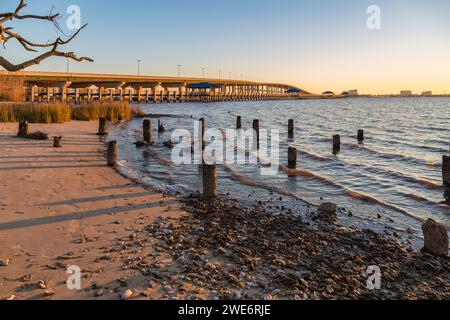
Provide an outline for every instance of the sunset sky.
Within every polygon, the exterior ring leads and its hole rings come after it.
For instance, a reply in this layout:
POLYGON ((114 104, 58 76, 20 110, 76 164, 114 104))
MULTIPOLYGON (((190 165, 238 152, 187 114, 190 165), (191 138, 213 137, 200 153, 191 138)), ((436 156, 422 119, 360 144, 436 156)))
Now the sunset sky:
MULTIPOLYGON (((223 79, 243 75, 246 79, 289 83, 317 93, 327 90, 338 92, 350 89, 359 89, 361 93, 396 93, 404 89, 420 92, 428 89, 436 93, 450 93, 450 1, 446 0, 344 0, 228 0, 224 1, 206 0, 131 0, 125 1, 89 0, 28 0, 29 6, 25 12, 47 14, 54 5, 57 11, 64 13, 69 5, 75 4, 81 7, 82 22, 90 25, 67 49, 93 58, 95 63, 70 63, 71 72, 87 72, 137 74, 137 58, 142 60, 141 73, 151 75, 177 75, 177 65, 182 64, 182 76, 202 76, 202 67, 206 67, 206 76, 218 78, 220 69, 223 79), (369 30, 365 24, 369 16, 366 12, 369 5, 378 5, 381 9, 381 30, 369 30)), ((56 29, 42 22, 33 23, 19 22, 17 29, 34 41, 48 41, 56 35, 56 29)), ((0 54, 16 62, 29 58, 17 44, 10 42, 0 54)), ((30 70, 66 71, 66 61, 63 59, 54 58, 30 70)), ((13 11, 18 0, 3 0, 0 5, 0 12, 13 11)), ((65 29, 66 14, 60 21, 65 29)))

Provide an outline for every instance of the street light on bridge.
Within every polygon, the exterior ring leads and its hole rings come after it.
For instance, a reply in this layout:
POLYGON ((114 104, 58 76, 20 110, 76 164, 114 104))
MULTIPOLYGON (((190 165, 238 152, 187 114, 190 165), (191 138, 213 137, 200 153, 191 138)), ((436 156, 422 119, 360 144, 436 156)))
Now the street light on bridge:
POLYGON ((139 77, 140 75, 140 68, 141 60, 137 60, 138 74, 139 77))
POLYGON ((178 64, 178 78, 182 77, 181 76, 181 71, 182 65, 180 64, 178 64))

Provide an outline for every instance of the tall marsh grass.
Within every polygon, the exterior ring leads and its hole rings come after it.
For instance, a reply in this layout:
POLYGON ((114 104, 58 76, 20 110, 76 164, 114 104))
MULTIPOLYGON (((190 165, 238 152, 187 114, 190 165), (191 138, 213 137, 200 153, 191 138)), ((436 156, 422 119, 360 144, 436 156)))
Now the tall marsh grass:
POLYGON ((61 103, 39 104, 20 104, 13 103, 9 104, 0 104, 0 122, 12 122, 27 121, 30 123, 43 123, 45 124, 70 122, 70 109, 68 105, 61 103))
POLYGON ((25 85, 24 78, 19 75, 10 75, 4 74, 6 75, 0 75, 0 101, 8 101, 21 102, 25 100, 25 85))
POLYGON ((27 121, 30 123, 45 123, 45 124, 70 122, 71 120, 88 121, 94 121, 104 117, 108 120, 113 122, 123 120, 129 120, 133 118, 134 112, 128 102, 106 102, 102 103, 92 103, 81 105, 73 106, 63 103, 33 104, 29 103, 0 103, 0 122, 12 122, 27 121))
POLYGON ((95 103, 91 103, 83 105, 78 105, 71 108, 71 116, 72 120, 88 121, 97 120, 100 118, 105 118, 109 121, 115 122, 113 121, 129 120, 133 118, 133 112, 131 107, 128 102, 104 102, 102 103, 99 102, 95 103))

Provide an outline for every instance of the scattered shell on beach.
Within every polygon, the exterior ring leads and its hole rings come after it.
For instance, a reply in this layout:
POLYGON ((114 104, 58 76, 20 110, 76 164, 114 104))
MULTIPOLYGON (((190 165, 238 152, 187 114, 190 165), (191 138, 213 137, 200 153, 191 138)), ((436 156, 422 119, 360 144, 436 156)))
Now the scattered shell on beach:
POLYGON ((4 267, 9 266, 10 260, 11 259, 0 259, 0 267, 4 267))
POLYGON ((46 282, 42 280, 39 280, 37 284, 37 286, 41 289, 46 289, 47 287, 46 282))
POLYGON ((133 295, 134 294, 132 290, 128 289, 129 290, 126 290, 121 293, 120 292, 120 297, 122 300, 126 300, 130 299, 133 295))

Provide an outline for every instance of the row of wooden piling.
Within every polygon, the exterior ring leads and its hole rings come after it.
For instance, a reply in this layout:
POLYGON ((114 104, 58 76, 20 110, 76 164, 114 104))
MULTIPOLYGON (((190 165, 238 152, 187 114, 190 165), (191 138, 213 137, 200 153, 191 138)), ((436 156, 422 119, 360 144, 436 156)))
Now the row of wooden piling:
MULTIPOLYGON (((203 177, 204 193, 208 195, 212 195, 217 193, 216 169, 210 166, 204 165, 203 177)), ((443 156, 442 173, 443 183, 446 188, 450 188, 450 156, 443 156)), ((297 169, 298 155, 298 150, 295 148, 290 146, 288 149, 288 168, 293 169, 297 169)), ((152 144, 152 128, 151 121, 147 119, 143 121, 143 134, 144 142, 148 144, 152 144)), ((113 166, 116 164, 117 158, 117 143, 113 140, 108 147, 108 165, 113 166)), ((333 146, 333 151, 335 154, 339 152, 341 148, 341 139, 340 135, 334 135, 332 140, 333 146)), ((259 149, 260 145, 259 136, 260 123, 258 119, 255 119, 252 126, 256 133, 257 148, 259 149)), ((205 123, 205 119, 201 118, 199 121, 202 139, 202 149, 205 149, 204 137, 206 128, 205 123)), ((103 135, 107 133, 106 121, 103 117, 99 121, 99 134, 103 135)), ((294 139, 294 120, 289 118, 288 125, 288 135, 290 139, 294 139)), ((359 129, 357 133, 357 140, 360 142, 364 141, 365 137, 364 130, 359 129)), ((242 117, 238 115, 236 122, 236 127, 238 130, 242 129, 242 117)), ((158 132, 164 131, 164 128, 160 119, 158 122, 158 132)))

